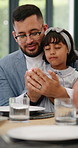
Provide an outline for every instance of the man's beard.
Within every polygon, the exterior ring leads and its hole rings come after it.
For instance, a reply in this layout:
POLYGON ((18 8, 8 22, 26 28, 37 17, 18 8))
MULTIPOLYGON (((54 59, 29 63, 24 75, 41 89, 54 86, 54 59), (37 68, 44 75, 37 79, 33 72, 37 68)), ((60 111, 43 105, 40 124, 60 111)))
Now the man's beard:
POLYGON ((25 51, 24 51, 22 47, 20 47, 20 48, 24 54, 30 57, 35 57, 42 53, 43 52, 43 48, 42 50, 41 46, 39 46, 38 51, 32 54, 25 51))

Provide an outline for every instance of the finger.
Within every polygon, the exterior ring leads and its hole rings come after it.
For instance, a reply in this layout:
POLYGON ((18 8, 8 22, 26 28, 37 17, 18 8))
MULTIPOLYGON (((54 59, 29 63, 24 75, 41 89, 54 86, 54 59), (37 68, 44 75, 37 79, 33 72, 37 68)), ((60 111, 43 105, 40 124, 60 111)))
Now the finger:
POLYGON ((25 76, 26 79, 28 75, 30 77, 38 83, 41 83, 39 82, 44 80, 34 71, 30 70, 29 72, 28 70, 25 76))
POLYGON ((52 78, 53 79, 57 81, 59 81, 57 75, 53 72, 50 70, 48 72, 52 78))
POLYGON ((43 79, 43 80, 45 83, 47 79, 48 82, 48 77, 41 69, 37 68, 36 67, 33 71, 42 79, 43 79))
MULTIPOLYGON (((34 82, 33 81, 29 80, 30 81, 30 84, 32 82, 32 84, 36 85, 37 86, 39 87, 38 84, 40 85, 44 85, 45 82, 44 79, 43 80, 44 76, 42 75, 42 77, 39 75, 39 73, 38 74, 36 70, 33 69, 33 70, 27 71, 26 75, 25 75, 25 80, 27 78, 27 76, 31 77, 36 82, 36 84, 34 84, 34 82), (38 84, 37 83, 38 83, 38 84)), ((39 70, 41 72, 40 68, 39 70)), ((46 80, 46 79, 45 80, 46 80)), ((48 80, 47 80, 48 81, 48 80)))
POLYGON ((30 76, 31 76, 35 73, 31 70, 33 69, 26 71, 25 77, 30 76))
POLYGON ((27 77, 27 86, 29 86, 29 84, 30 84, 35 87, 35 88, 40 89, 41 86, 42 85, 30 77, 28 75, 27 77))
POLYGON ((42 96, 42 91, 41 90, 39 86, 39 88, 37 87, 36 87, 30 83, 28 83, 28 86, 29 90, 34 90, 32 91, 38 93, 36 94, 41 94, 42 96))

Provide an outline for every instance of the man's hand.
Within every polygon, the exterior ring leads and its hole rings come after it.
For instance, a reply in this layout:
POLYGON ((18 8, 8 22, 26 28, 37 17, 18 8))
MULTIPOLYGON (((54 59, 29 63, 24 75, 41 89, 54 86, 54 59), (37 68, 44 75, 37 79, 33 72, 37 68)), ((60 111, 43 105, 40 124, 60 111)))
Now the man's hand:
POLYGON ((25 77, 25 84, 28 91, 27 92, 27 93, 29 97, 32 102, 37 102, 41 96, 41 94, 39 94, 35 91, 34 91, 30 85, 29 85, 31 81, 28 80, 30 79, 26 79, 30 77, 30 71, 28 72, 26 72, 25 77))
POLYGON ((61 86, 57 76, 54 72, 50 71, 50 70, 48 71, 51 77, 50 79, 43 71, 38 68, 35 68, 33 69, 28 72, 27 73, 26 77, 27 81, 27 85, 28 89, 31 89, 33 94, 34 91, 34 96, 45 95, 43 96, 50 97, 58 98, 62 97, 60 98, 64 97, 68 97, 68 95, 66 91, 66 89, 61 86))

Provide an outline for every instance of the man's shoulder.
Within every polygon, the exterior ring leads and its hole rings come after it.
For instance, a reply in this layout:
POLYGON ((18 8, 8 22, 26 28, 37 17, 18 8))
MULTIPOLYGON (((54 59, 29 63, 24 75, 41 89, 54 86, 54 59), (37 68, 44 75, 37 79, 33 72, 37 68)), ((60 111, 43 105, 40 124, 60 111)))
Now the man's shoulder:
POLYGON ((16 59, 21 57, 23 53, 21 52, 23 51, 19 50, 17 51, 16 51, 12 53, 11 53, 4 57, 0 59, 0 65, 4 65, 10 63, 8 64, 12 63, 14 63, 12 62, 16 60, 16 59))

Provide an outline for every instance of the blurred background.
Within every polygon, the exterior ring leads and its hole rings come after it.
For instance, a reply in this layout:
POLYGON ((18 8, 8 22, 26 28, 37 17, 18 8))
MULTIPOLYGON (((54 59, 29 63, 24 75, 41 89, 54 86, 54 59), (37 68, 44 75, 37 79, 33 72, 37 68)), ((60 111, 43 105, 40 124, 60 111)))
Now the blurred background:
POLYGON ((61 27, 69 31, 73 37, 77 48, 78 48, 78 9, 77 11, 78 4, 78 0, 0 0, 0 58, 4 57, 5 56, 9 53, 14 52, 16 50, 18 50, 18 46, 13 37, 12 34, 13 29, 12 24, 11 17, 13 9, 17 7, 18 5, 27 4, 34 4, 39 7, 42 12, 45 22, 46 23, 50 26, 57 27, 61 27))

